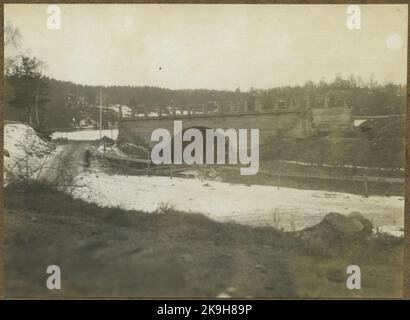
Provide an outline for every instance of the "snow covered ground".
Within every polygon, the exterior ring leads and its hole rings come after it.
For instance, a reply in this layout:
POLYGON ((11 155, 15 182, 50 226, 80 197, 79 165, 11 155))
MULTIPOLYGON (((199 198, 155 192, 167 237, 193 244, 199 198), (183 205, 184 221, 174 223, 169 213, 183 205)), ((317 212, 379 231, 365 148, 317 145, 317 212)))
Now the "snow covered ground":
POLYGON ((54 146, 39 137, 35 131, 29 126, 25 124, 16 124, 5 124, 4 129, 4 185, 6 185, 15 179, 23 175, 28 175, 32 178, 36 177, 39 171, 38 169, 44 165, 46 160, 54 155, 54 146))
POLYGON ((224 222, 228 221, 257 226, 265 225, 273 226, 275 215, 279 223, 278 227, 287 230, 299 230, 317 224, 328 212, 338 212, 346 215, 356 210, 372 221, 375 226, 383 226, 385 230, 402 228, 404 217, 404 199, 400 197, 391 197, 371 196, 367 198, 361 196, 344 193, 304 190, 256 185, 247 186, 206 180, 162 177, 130 176, 110 175, 100 172, 83 172, 77 178, 79 183, 86 186, 78 189, 73 193, 75 197, 104 206, 155 212, 163 203, 185 212, 201 213, 217 221, 224 222))
MULTIPOLYGON (((51 136, 52 139, 65 138, 69 140, 86 141, 91 141, 100 139, 100 131, 98 130, 78 130, 80 131, 64 132, 54 132, 51 136)), ((102 130, 102 136, 106 136, 111 139, 116 140, 118 135, 118 130, 116 129, 112 129, 114 130, 102 130)))

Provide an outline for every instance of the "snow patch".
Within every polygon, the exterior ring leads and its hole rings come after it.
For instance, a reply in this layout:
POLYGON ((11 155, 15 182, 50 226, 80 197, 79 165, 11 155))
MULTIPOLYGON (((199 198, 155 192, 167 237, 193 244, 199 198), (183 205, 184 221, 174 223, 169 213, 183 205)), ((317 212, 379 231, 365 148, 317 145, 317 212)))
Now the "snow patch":
POLYGON ((6 185, 12 181, 22 176, 28 175, 31 179, 37 176, 39 170, 44 164, 48 157, 53 154, 54 146, 41 138, 37 134, 33 128, 25 124, 6 124, 4 127, 4 185, 6 185))
MULTIPOLYGON (((69 140, 82 141, 90 141, 99 140, 100 138, 100 130, 79 130, 81 131, 63 132, 53 132, 51 136, 53 140, 57 139, 62 138, 69 140)), ((105 136, 114 140, 116 140, 118 135, 118 129, 114 129, 110 130, 102 130, 102 137, 105 136)))
POLYGON ((357 127, 359 126, 368 120, 369 119, 357 119, 355 120, 354 121, 354 126, 357 127))
POLYGON ((393 226, 388 225, 384 226, 381 226, 377 228, 377 232, 391 235, 395 237, 404 237, 404 228, 399 226, 393 226))

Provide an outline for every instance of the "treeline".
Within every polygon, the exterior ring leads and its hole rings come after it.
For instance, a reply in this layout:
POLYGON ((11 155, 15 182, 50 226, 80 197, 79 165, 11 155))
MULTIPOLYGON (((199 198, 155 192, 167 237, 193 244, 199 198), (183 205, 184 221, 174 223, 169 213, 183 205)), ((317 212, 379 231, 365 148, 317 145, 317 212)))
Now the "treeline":
POLYGON ((11 72, 5 76, 5 119, 10 120, 29 122, 33 125, 45 126, 51 128, 65 128, 74 119, 78 120, 85 116, 94 114, 92 108, 100 105, 100 90, 102 94, 102 105, 127 105, 136 112, 140 112, 146 107, 148 111, 155 110, 160 106, 168 106, 172 105, 183 106, 201 105, 205 103, 210 103, 216 105, 221 105, 229 103, 238 103, 247 95, 240 92, 199 89, 195 90, 174 90, 156 87, 110 86, 100 87, 75 84, 71 82, 61 81, 42 76, 35 75, 30 81, 30 76, 22 77, 20 72, 11 72), (37 89, 36 85, 38 81, 41 85, 41 92, 36 93, 37 89), (37 124, 36 120, 36 113, 41 119, 37 124), (37 108, 35 103, 36 95, 38 95, 37 108), (29 93, 22 95, 22 90, 29 93))
POLYGON ((264 107, 269 106, 276 99, 284 99, 287 101, 308 99, 312 108, 321 107, 325 105, 325 99, 327 99, 327 107, 352 107, 354 115, 377 115, 400 114, 405 113, 406 107, 406 86, 393 84, 391 83, 382 85, 373 80, 365 82, 359 77, 352 75, 348 79, 344 79, 340 76, 336 76, 332 82, 327 82, 323 81, 316 83, 309 81, 302 86, 288 86, 269 89, 262 92, 263 102, 264 107))

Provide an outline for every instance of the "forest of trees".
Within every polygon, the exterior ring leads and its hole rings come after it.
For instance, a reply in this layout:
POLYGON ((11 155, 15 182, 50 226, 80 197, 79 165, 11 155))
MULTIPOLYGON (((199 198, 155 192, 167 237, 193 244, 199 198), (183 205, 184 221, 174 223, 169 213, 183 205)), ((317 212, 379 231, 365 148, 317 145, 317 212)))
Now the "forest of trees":
MULTIPOLYGON (((200 105, 204 104, 227 105, 238 104, 257 96, 261 100, 263 108, 268 109, 273 107, 275 101, 289 101, 296 98, 301 100, 309 99, 312 107, 322 107, 325 94, 329 97, 329 107, 346 106, 352 107, 354 115, 372 115, 401 114, 405 112, 406 104, 405 87, 393 84, 381 85, 377 84, 367 85, 361 84, 351 79, 345 80, 337 76, 332 83, 318 83, 308 82, 303 86, 289 86, 274 88, 266 90, 252 90, 245 92, 237 91, 223 91, 199 89, 195 90, 173 90, 155 87, 110 86, 102 88, 103 96, 103 105, 121 104, 126 105, 138 111, 145 107, 149 110, 154 110, 158 107, 200 105)), ((36 126, 44 126, 50 128, 65 128, 74 119, 81 119, 83 113, 87 108, 99 105, 99 97, 100 87, 79 85, 69 82, 60 81, 48 78, 30 69, 35 69, 36 61, 27 57, 23 57, 21 63, 12 69, 5 77, 5 120, 11 120, 24 121, 36 126)))

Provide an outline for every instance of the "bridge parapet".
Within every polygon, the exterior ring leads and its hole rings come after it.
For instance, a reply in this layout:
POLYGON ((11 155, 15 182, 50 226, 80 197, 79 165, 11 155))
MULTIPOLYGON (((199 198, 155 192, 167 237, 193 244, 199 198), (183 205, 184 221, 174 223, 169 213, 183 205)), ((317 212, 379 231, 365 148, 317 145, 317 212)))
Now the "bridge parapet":
POLYGON ((143 121, 152 120, 157 121, 161 119, 165 120, 174 119, 178 120, 198 118, 210 118, 227 117, 250 116, 276 115, 287 114, 303 114, 310 115, 311 110, 303 108, 296 108, 292 109, 274 109, 259 111, 219 111, 221 110, 210 112, 195 112, 191 109, 183 110, 181 111, 187 111, 187 113, 176 113, 176 109, 173 109, 171 113, 166 114, 162 113, 162 109, 158 109, 158 113, 154 114, 148 114, 147 112, 143 115, 132 118, 122 118, 119 122, 130 121, 143 121))
POLYGON ((118 138, 122 140, 134 143, 142 143, 151 144, 151 135, 154 130, 160 128, 167 129, 170 133, 174 132, 174 121, 178 120, 182 121, 183 131, 189 128, 212 129, 219 129, 226 130, 231 128, 236 129, 259 129, 260 137, 260 144, 266 144, 273 143, 275 138, 305 138, 311 136, 312 132, 312 118, 309 110, 300 108, 292 109, 254 111, 240 112, 241 113, 228 111, 222 113, 210 112, 205 114, 199 113, 176 114, 173 112, 170 114, 158 116, 152 116, 122 119, 119 124, 119 133, 118 138))

